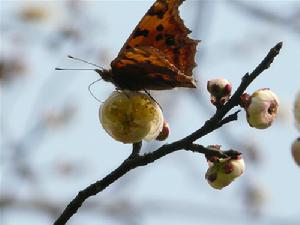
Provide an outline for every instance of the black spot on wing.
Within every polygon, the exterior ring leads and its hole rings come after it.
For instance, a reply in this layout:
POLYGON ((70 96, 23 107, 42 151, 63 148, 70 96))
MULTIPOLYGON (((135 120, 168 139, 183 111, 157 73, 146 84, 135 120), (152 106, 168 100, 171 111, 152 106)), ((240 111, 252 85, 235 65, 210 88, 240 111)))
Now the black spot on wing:
POLYGON ((168 34, 164 36, 166 37, 165 40, 166 45, 170 46, 175 45, 175 40, 173 35, 168 35, 168 34))
POLYGON ((139 28, 137 28, 133 35, 133 39, 134 38, 141 36, 147 37, 149 33, 149 30, 146 29, 142 30, 139 28))
POLYGON ((157 31, 163 31, 164 29, 163 25, 161 24, 159 24, 156 28, 157 31))
POLYGON ((157 36, 156 34, 155 40, 158 41, 162 40, 163 39, 163 35, 162 34, 158 34, 157 36))

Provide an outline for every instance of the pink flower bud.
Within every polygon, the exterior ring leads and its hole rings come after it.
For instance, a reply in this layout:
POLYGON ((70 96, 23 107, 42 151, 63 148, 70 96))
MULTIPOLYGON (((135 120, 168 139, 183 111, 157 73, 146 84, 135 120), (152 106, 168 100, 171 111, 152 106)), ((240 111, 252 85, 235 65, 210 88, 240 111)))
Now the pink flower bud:
POLYGON ((227 80, 223 78, 216 78, 218 79, 214 79, 207 82, 207 89, 211 95, 211 103, 217 107, 224 105, 228 100, 230 98, 232 87, 231 83, 227 80))
POLYGON ((167 139, 169 135, 170 131, 169 124, 165 121, 164 121, 162 130, 161 131, 157 137, 156 136, 156 140, 161 141, 163 141, 167 139))
POLYGON ((264 129, 269 127, 275 119, 276 117, 279 105, 279 101, 277 96, 271 91, 268 89, 260 89, 256 91, 255 91, 248 100, 251 101, 243 104, 246 106, 247 120, 250 126, 259 129, 264 129))
POLYGON ((236 178, 242 175, 245 169, 245 165, 244 161, 241 156, 240 154, 236 159, 226 158, 228 159, 220 159, 217 161, 213 162, 209 162, 209 167, 205 175, 205 177, 210 185, 211 186, 216 189, 221 189, 228 185, 236 178))
POLYGON ((299 167, 300 165, 300 137, 294 141, 291 148, 293 159, 294 157, 294 160, 299 167))
POLYGON ((240 100, 239 104, 242 108, 247 109, 249 107, 251 100, 251 96, 249 94, 245 93, 244 93, 240 96, 240 100))

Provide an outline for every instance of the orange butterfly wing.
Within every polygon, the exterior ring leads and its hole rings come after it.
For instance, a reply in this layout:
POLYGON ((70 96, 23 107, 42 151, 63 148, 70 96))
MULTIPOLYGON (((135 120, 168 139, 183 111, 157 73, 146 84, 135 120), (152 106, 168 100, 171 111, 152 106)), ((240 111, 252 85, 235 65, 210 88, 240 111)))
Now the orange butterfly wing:
MULTIPOLYGON (((188 37, 190 30, 184 25, 182 20, 179 15, 178 7, 184 0, 157 0, 151 7, 139 23, 125 44, 120 51, 118 56, 111 64, 114 80, 122 79, 120 76, 125 76, 121 82, 127 79, 128 73, 132 72, 133 74, 138 75, 138 70, 141 70, 141 66, 147 60, 149 69, 140 71, 139 75, 147 78, 149 85, 145 84, 144 85, 137 83, 136 89, 146 88, 147 89, 169 89, 173 87, 195 87, 194 81, 192 77, 192 69, 196 66, 195 59, 196 48, 198 41, 193 40, 188 37), (172 85, 163 85, 164 79, 158 81, 154 74, 161 74, 161 71, 158 73, 162 65, 172 72, 164 75, 165 81, 169 84, 172 79, 172 85), (148 54, 139 54, 134 57, 135 51, 132 49, 140 49, 148 54), (149 59, 146 56, 150 53, 156 55, 149 59), (188 77, 185 79, 181 78, 184 76, 188 77), (154 88, 155 84, 159 86, 154 88)), ((140 78, 135 78, 139 80, 140 78)))
POLYGON ((116 66, 112 68, 112 73, 117 74, 114 78, 114 82, 118 87, 122 89, 139 90, 145 89, 154 90, 161 90, 170 89, 176 87, 188 87, 192 88, 196 86, 193 79, 191 76, 187 76, 182 72, 175 66, 169 62, 169 61, 165 56, 161 54, 159 50, 151 46, 143 46, 139 47, 131 48, 123 52, 122 58, 121 58, 114 62, 116 66))

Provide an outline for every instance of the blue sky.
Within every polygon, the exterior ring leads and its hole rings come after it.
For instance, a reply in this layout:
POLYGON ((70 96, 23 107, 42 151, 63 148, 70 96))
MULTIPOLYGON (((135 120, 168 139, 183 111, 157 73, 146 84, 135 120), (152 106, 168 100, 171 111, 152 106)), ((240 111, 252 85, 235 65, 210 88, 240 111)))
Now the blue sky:
MULTIPOLYGON (((138 169, 127 175, 104 192, 88 201, 100 204, 97 210, 81 209, 68 224, 133 224, 132 217, 136 217, 138 224, 148 225, 209 224, 251 224, 296 224, 300 214, 298 198, 300 186, 299 168, 294 163, 290 153, 290 144, 300 134, 293 125, 292 104, 300 86, 299 70, 300 41, 299 15, 292 20, 298 27, 277 22, 273 19, 265 20, 249 15, 233 4, 226 1, 211 1, 201 2, 204 8, 198 8, 200 1, 186 1, 180 9, 182 17, 188 27, 193 30, 198 26, 202 26, 199 34, 190 34, 194 38, 203 40, 198 47, 197 60, 199 65, 194 73, 198 80, 198 88, 208 103, 209 97, 206 91, 206 81, 218 77, 225 77, 237 87, 243 74, 251 72, 273 46, 280 41, 285 42, 282 51, 269 70, 265 71, 248 89, 249 94, 260 88, 269 87, 279 96, 282 108, 281 116, 269 130, 255 130, 247 125, 244 112, 240 112, 240 119, 199 141, 202 145, 221 144, 225 149, 241 147, 235 143, 250 144, 257 143, 261 159, 258 164, 246 159, 247 172, 228 187, 220 191, 212 189, 203 178, 207 167, 204 156, 181 151, 168 156, 146 167, 138 169), (243 193, 250 184, 261 187, 266 198, 261 217, 255 219, 248 215, 243 199, 243 193), (119 214, 113 211, 116 206, 122 207, 119 214), (226 131, 237 141, 230 141, 226 131), (132 214, 124 209, 132 210, 132 214)), ((153 1, 87 1, 73 12, 64 1, 37 1, 33 4, 46 8, 50 15, 44 20, 32 23, 19 20, 15 15, 31 4, 20 1, 4 1, 1 8, 1 56, 20 56, 29 65, 27 75, 1 87, 1 105, 3 136, 1 151, 1 196, 12 194, 22 200, 38 199, 57 202, 62 207, 75 196, 78 191, 106 175, 120 164, 130 153, 131 147, 117 142, 110 138, 101 127, 98 118, 99 103, 88 93, 87 86, 98 77, 94 72, 74 71, 62 72, 54 71, 54 67, 91 68, 66 58, 68 54, 83 58, 107 67, 140 19, 151 5, 153 1), (36 136, 37 142, 25 142, 27 147, 24 159, 34 173, 35 181, 20 177, 15 171, 10 150, 5 147, 8 141, 20 141, 45 113, 57 110, 67 104, 72 104, 76 109, 76 114, 69 124, 57 129, 47 129, 45 133, 36 136), (65 26, 80 30, 80 39, 64 39, 59 36, 59 29, 65 26), (59 173, 61 165, 71 165, 72 171, 66 175, 59 173)), ((213 111, 213 107, 208 104, 203 104, 191 96, 190 90, 177 90, 158 92, 153 94, 159 101, 171 126, 171 134, 167 142, 171 142, 185 136, 201 126, 213 111)), ((38 210, 13 206, 2 210, 3 225, 30 224, 51 224, 54 218, 38 210)), ((281 17, 288 16, 292 10, 299 13, 300 6, 298 1, 247 1, 251 5, 268 10, 281 17)), ((112 85, 101 81, 93 87, 94 94, 104 100, 114 89, 112 85)), ((151 146, 144 149, 152 150, 151 146)))

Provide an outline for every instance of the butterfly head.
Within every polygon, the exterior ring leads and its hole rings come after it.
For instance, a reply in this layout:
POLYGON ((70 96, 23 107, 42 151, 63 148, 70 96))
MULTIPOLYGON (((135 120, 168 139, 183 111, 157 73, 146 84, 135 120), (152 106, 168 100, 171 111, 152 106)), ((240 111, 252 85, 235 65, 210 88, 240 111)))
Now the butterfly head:
POLYGON ((95 69, 96 72, 100 75, 103 80, 108 82, 112 82, 112 74, 111 70, 101 69, 95 69))

